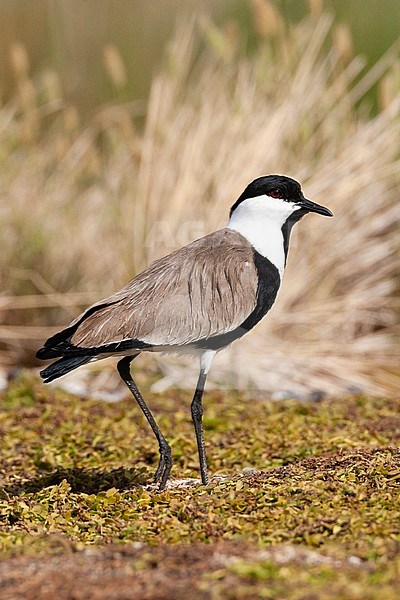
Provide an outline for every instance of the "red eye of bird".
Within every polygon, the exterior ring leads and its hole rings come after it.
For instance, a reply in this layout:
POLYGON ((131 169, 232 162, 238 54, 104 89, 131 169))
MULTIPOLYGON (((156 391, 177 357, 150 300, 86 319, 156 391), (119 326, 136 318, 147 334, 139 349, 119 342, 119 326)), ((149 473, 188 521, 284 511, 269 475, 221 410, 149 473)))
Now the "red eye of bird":
POLYGON ((271 197, 276 198, 281 198, 282 196, 282 194, 280 190, 276 189, 277 190, 273 190, 267 194, 271 197))

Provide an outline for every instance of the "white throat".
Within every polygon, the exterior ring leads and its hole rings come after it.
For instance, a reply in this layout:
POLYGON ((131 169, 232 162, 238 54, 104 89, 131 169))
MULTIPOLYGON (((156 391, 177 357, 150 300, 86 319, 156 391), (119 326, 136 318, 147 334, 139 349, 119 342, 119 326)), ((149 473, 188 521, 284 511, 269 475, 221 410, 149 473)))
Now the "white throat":
POLYGON ((282 227, 289 216, 298 208, 295 203, 289 202, 264 195, 251 198, 245 200, 239 204, 232 214, 228 223, 227 227, 238 232, 246 238, 256 251, 269 260, 278 270, 281 278, 282 278, 285 266, 284 237, 283 239, 282 227))

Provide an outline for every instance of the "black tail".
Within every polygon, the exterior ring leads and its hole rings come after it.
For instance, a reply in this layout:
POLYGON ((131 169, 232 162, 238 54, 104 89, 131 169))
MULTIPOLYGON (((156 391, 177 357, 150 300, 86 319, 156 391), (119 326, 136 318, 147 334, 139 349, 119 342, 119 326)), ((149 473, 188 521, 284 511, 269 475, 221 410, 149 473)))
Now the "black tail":
POLYGON ((46 384, 62 376, 86 363, 93 357, 89 356, 81 356, 79 357, 64 357, 57 361, 53 363, 41 371, 40 370, 40 375, 46 384))

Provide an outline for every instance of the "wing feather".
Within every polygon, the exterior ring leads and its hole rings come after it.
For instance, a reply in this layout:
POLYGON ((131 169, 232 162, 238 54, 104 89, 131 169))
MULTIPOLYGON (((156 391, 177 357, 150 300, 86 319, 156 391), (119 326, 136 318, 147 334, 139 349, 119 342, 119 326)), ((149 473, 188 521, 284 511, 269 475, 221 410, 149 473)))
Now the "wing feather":
POLYGON ((228 229, 223 229, 207 236, 153 263, 117 293, 99 303, 105 306, 92 313, 80 323, 70 341, 76 346, 93 347, 133 339, 142 341, 152 345, 180 345, 232 331, 244 321, 255 308, 257 300, 257 275, 252 247, 240 234, 228 229))

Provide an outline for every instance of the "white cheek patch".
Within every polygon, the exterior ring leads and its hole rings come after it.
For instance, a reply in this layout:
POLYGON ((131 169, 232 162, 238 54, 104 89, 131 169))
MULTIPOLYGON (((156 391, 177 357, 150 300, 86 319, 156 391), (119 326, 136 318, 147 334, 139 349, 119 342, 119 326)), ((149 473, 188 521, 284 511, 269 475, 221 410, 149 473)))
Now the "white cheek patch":
POLYGON ((288 217, 298 208, 296 204, 279 198, 274 198, 267 195, 263 195, 252 198, 249 198, 240 203, 234 212, 258 214, 260 215, 264 214, 272 220, 278 220, 283 224, 288 217))
POLYGON ((284 243, 282 231, 282 226, 291 214, 296 211, 299 207, 294 203, 265 195, 247 199, 240 203, 232 214, 227 227, 241 233, 259 253, 275 265, 282 277, 285 265, 284 243))

